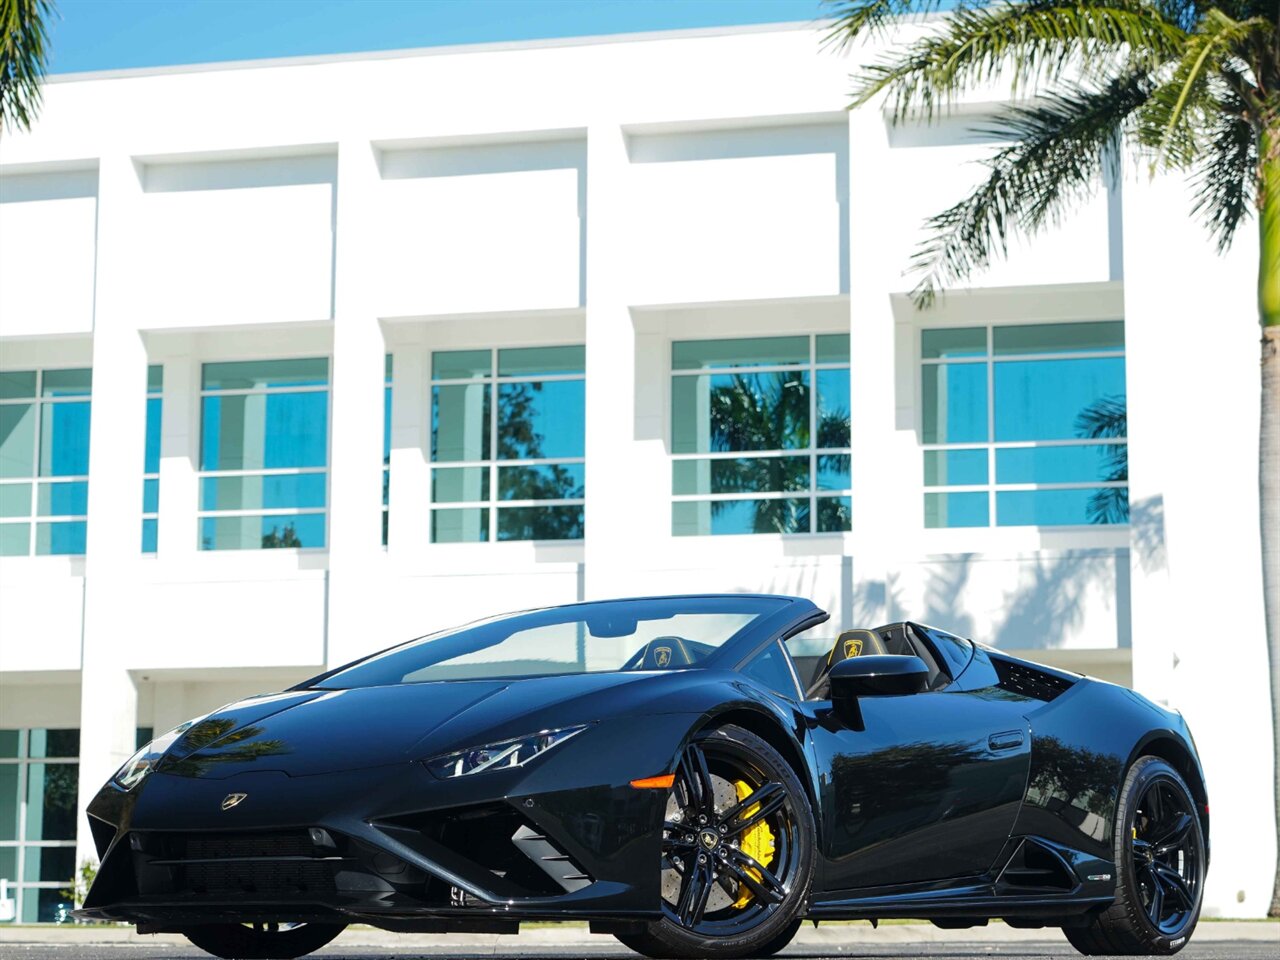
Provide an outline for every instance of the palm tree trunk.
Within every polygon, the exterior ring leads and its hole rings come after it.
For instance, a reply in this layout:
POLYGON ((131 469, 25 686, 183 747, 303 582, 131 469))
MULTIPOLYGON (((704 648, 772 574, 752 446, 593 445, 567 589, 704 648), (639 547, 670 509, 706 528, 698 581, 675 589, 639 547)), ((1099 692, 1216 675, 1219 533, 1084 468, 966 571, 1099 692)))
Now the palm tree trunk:
POLYGON ((1259 319, 1262 325, 1261 354, 1260 509, 1264 606, 1270 672, 1277 835, 1277 865, 1269 916, 1280 916, 1280 129, 1272 127, 1261 136, 1260 193, 1259 197, 1260 247, 1258 290, 1259 319))

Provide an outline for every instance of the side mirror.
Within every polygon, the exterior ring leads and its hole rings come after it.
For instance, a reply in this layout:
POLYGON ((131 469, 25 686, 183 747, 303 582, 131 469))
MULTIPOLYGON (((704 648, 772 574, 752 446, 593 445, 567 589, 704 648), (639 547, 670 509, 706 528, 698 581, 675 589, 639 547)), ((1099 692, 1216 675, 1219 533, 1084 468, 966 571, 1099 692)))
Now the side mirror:
POLYGON ((919 693, 927 687, 928 667, 919 657, 904 655, 866 655, 845 659, 834 666, 829 674, 832 705, 836 714, 847 727, 855 731, 864 731, 865 725, 859 697, 905 695, 919 693))
POLYGON ((906 655, 868 655, 848 658, 835 665, 830 674, 832 700, 851 700, 868 696, 889 696, 915 694, 926 689, 929 669, 919 657, 906 655))

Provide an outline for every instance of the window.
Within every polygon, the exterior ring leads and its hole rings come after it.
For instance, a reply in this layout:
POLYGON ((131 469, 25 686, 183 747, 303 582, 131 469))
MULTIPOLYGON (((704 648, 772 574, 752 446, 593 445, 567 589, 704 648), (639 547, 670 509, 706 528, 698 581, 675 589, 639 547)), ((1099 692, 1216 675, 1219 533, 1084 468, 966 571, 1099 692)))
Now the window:
POLYGON ((85 553, 90 419, 91 370, 69 369, 0 372, 0 555, 81 554, 85 553))
POLYGON ((75 856, 79 735, 76 729, 0 729, 0 878, 9 880, 16 896, 17 922, 23 923, 64 921, 73 905, 63 894, 76 871, 75 856))
POLYGON ((146 555, 157 551, 158 524, 158 501, 163 369, 162 365, 149 365, 147 378, 146 421, 142 515, 142 552, 146 555))
POLYGON ((206 550, 235 549, 315 548, 325 546, 328 427, 328 358, 293 359, 210 363, 203 364, 201 408, 200 547, 206 550))
POLYGON ((674 535, 837 532, 851 529, 849 338, 848 334, 675 342, 672 346, 672 531, 674 535))
POLYGON ((923 330, 922 337, 922 421, 925 527, 1059 525, 1128 523, 1126 413, 1123 321, 923 330))
POLYGON ((385 358, 384 389, 384 414, 383 447, 384 459, 382 481, 382 545, 387 547, 389 524, 389 500, 392 400, 392 378, 393 366, 392 355, 388 354, 385 358))
POLYGON ((783 697, 794 700, 801 699, 797 678, 793 671, 788 655, 784 650, 780 641, 774 641, 739 670, 783 697))
POLYGON ((431 541, 437 543, 512 540, 581 539, 584 530, 585 350, 581 345, 435 352, 432 357, 432 492, 431 541))

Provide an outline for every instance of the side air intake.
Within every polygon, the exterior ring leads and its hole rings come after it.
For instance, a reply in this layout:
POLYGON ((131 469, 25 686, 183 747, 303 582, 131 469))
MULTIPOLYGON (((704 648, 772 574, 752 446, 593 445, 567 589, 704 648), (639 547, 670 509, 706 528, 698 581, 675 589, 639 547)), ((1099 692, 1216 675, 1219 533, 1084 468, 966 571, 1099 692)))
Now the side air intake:
POLYGON ((999 687, 1021 695, 1045 702, 1050 702, 1070 689, 1076 681, 1068 677, 1035 668, 1028 665, 993 655, 991 661, 999 680, 999 687))

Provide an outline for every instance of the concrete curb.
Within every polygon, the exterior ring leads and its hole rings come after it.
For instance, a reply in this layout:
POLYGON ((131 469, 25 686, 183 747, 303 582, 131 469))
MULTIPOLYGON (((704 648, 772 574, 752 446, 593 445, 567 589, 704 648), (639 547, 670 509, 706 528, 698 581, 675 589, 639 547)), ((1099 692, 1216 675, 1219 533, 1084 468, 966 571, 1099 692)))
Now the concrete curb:
MULTIPOLYGON (((927 923, 888 923, 876 929, 864 922, 832 923, 817 927, 803 926, 793 944, 821 948, 844 944, 957 943, 1009 943, 1059 941, 1063 935, 1055 928, 1019 929, 998 922, 982 927, 946 931, 927 923)), ((355 927, 344 932, 334 944, 344 947, 448 947, 491 950, 511 949, 519 945, 544 948, 608 945, 611 938, 590 934, 582 924, 526 928, 518 937, 489 935, 457 934, 432 935, 398 934, 367 927, 355 927)), ((86 925, 64 926, 31 926, 0 926, 0 944, 63 944, 70 945, 143 943, 156 944, 186 944, 185 938, 170 934, 140 936, 130 927, 86 925)), ((1210 921, 1201 923, 1193 937, 1198 942, 1268 941, 1280 944, 1280 924, 1260 921, 1210 921)))

